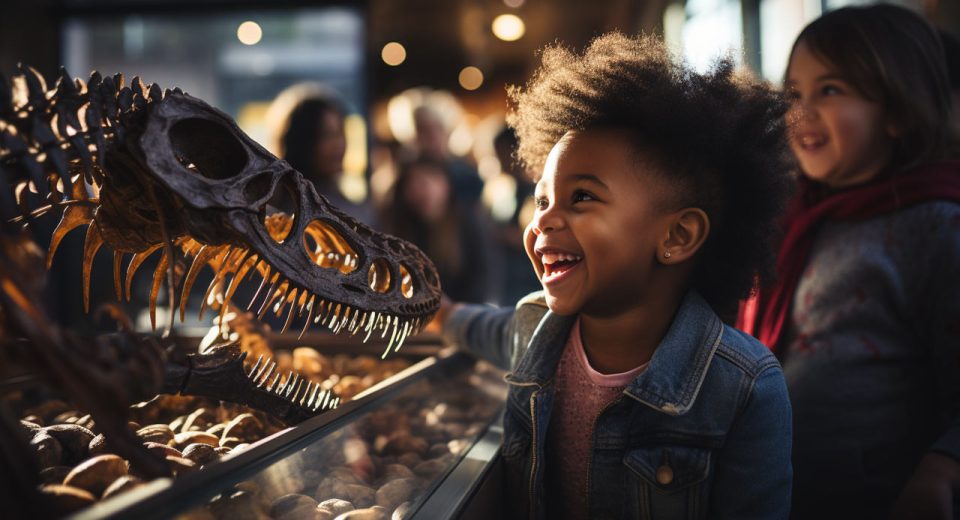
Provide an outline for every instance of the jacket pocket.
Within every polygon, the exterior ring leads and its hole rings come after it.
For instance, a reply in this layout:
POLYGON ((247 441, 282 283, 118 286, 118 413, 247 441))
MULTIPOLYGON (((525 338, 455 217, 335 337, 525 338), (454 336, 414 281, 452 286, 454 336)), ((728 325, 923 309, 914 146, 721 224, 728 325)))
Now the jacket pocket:
POLYGON ((670 519, 697 519, 706 518, 706 509, 709 490, 709 476, 711 469, 711 450, 688 446, 662 445, 636 449, 627 452, 623 461, 626 468, 626 504, 625 517, 635 518, 670 519))

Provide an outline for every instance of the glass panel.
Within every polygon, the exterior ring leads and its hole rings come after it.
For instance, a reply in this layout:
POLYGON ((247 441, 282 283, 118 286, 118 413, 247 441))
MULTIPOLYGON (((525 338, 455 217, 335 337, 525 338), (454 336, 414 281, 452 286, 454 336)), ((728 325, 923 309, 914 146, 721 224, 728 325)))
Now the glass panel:
POLYGON ((179 518, 229 518, 235 516, 285 518, 332 518, 353 509, 366 509, 385 518, 406 518, 414 513, 498 414, 505 398, 506 388, 497 371, 482 363, 473 368, 467 367, 451 375, 438 370, 401 390, 394 396, 342 420, 341 425, 304 448, 268 466, 241 482, 227 483, 211 501, 184 514, 179 518))

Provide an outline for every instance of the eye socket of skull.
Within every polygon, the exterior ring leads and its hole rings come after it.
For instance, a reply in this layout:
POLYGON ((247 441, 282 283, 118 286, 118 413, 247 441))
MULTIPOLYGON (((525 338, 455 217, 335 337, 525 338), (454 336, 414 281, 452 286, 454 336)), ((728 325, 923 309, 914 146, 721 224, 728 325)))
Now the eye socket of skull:
POLYGON ((194 117, 180 120, 173 124, 169 133, 170 142, 178 161, 190 171, 212 180, 221 180, 233 177, 244 171, 248 155, 245 147, 228 128, 216 122, 201 118, 194 117))
POLYGON ((306 226, 303 236, 303 242, 306 253, 314 264, 326 268, 336 268, 346 275, 357 269, 360 263, 359 255, 333 226, 319 219, 315 219, 306 226))

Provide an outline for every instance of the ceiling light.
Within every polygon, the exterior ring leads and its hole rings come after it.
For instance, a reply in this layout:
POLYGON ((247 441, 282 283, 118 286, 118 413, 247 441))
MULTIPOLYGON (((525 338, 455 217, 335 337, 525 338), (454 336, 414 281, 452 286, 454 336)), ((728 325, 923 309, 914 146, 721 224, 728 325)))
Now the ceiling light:
POLYGON ((262 37, 262 30, 259 24, 253 21, 245 21, 238 26, 237 33, 237 37, 239 41, 246 45, 254 45, 261 41, 262 37))
POLYGON ((406 51, 403 45, 397 42, 389 42, 382 48, 381 55, 383 61, 388 65, 393 66, 397 66, 403 63, 406 58, 406 51))
POLYGON ((511 14, 498 15, 493 21, 492 26, 492 31, 497 38, 506 41, 515 41, 521 38, 525 32, 525 25, 522 19, 518 16, 511 14))

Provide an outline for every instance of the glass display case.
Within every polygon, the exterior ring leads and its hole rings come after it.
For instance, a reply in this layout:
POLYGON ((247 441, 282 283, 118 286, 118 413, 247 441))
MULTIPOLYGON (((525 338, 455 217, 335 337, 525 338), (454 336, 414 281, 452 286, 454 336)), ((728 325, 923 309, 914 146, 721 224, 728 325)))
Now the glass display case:
POLYGON ((507 389, 500 371, 461 352, 446 350, 418 361, 414 365, 366 390, 339 408, 277 433, 198 472, 182 475, 174 481, 160 479, 79 512, 74 518, 217 518, 332 519, 349 512, 344 518, 420 518, 489 517, 498 500, 478 497, 497 492, 494 470, 501 438, 499 421, 507 389))

